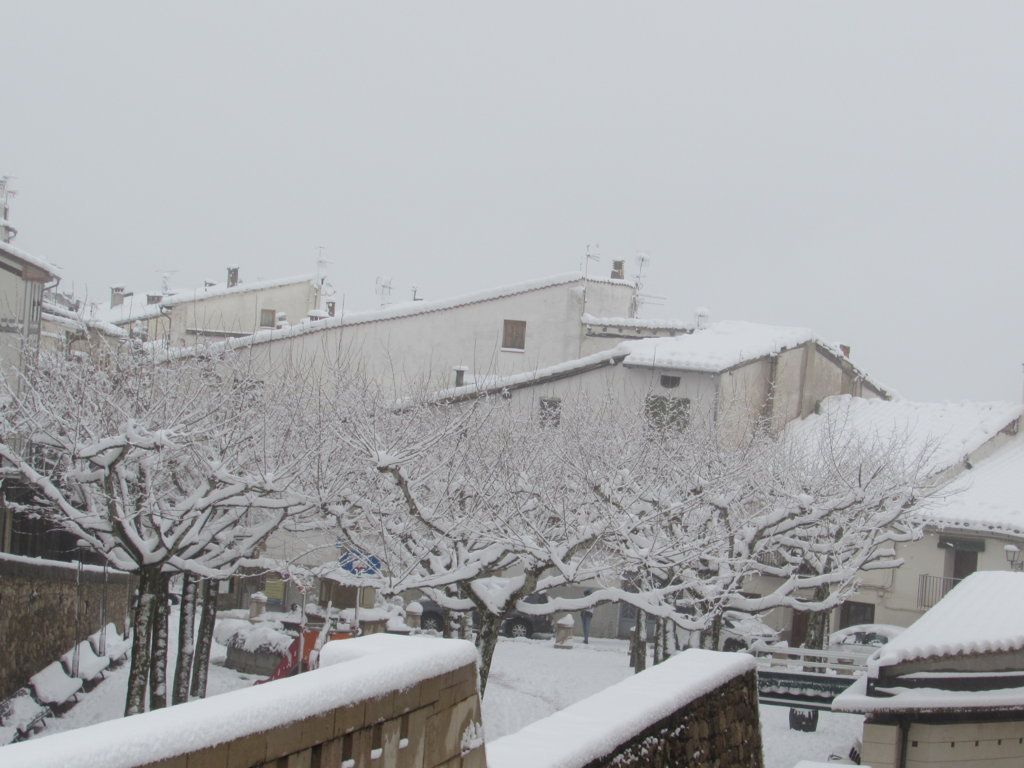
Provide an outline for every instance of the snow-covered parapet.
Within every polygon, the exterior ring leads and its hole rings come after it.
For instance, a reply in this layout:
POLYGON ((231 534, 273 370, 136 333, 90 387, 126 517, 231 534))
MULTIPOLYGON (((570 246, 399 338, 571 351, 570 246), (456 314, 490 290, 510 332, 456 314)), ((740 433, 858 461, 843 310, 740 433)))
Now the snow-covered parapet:
MULTIPOLYGON (((470 744, 479 726, 475 673, 476 649, 467 641, 382 635, 327 643, 321 651, 321 668, 293 677, 208 698, 0 748, 0 764, 7 768, 132 768, 167 761, 204 750, 225 750, 225 755, 205 753, 207 759, 225 764, 232 744, 245 740, 241 746, 257 765, 317 747, 322 751, 336 749, 340 764, 342 734, 358 732, 366 747, 365 764, 370 764, 371 731, 382 721, 386 750, 388 734, 394 733, 396 750, 401 715, 398 692, 416 692, 415 704, 450 708, 451 751, 435 750, 442 762, 458 757, 463 743, 470 744), (442 684, 452 678, 446 704, 441 703, 442 684), (420 683, 441 678, 433 689, 420 683), (376 704, 373 712, 363 705, 372 699, 376 704), (324 730, 324 715, 339 714, 326 719, 331 726, 324 730)), ((426 718, 410 726, 409 740, 425 738, 426 718)))
MULTIPOLYGON (((729 756, 746 750, 759 755, 756 701, 747 703, 750 722, 744 722, 741 706, 736 707, 730 696, 753 699, 757 697, 753 678, 727 695, 724 688, 754 669, 752 656, 691 649, 622 682, 487 745, 487 765, 491 768, 578 768, 613 757, 635 737, 662 723, 675 723, 674 718, 707 694, 721 691, 720 712, 706 718, 696 714, 694 719, 702 724, 691 733, 678 725, 666 726, 665 739, 677 738, 697 745, 702 737, 709 740, 706 748, 714 752, 720 744, 728 744, 729 755, 714 755, 721 766, 749 765, 739 754, 734 758, 729 756), (723 725, 736 730, 708 739, 709 733, 723 725)), ((644 749, 657 749, 660 733, 645 741, 644 749)))

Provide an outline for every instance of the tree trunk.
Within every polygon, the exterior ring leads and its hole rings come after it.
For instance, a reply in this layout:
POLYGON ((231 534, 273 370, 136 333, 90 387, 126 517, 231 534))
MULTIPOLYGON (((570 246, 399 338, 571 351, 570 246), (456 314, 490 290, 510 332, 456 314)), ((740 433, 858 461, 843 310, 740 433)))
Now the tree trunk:
POLYGON ((213 579, 203 579, 201 590, 201 615, 195 655, 192 666, 191 696, 199 698, 205 698, 206 694, 208 670, 213 639, 213 632, 217 614, 217 602, 219 582, 213 579))
POLYGON ((722 619, 721 615, 716 615, 713 619, 710 627, 707 631, 702 633, 702 638, 701 647, 705 649, 715 650, 719 650, 722 626, 722 619))
POLYGON ((662 635, 664 627, 663 620, 659 618, 655 620, 655 625, 653 641, 653 664, 655 665, 659 664, 663 661, 662 654, 662 635))
POLYGON ((638 673, 646 669, 647 661, 647 646, 646 617, 644 611, 638 609, 634 631, 634 637, 632 661, 631 665, 636 673, 638 673))
MULTIPOLYGON (((811 649, 824 650, 828 632, 828 625, 831 611, 825 610, 823 611, 808 612, 807 621, 807 630, 805 638, 804 647, 811 649)), ((813 599, 817 601, 824 601, 828 596, 829 591, 827 586, 819 586, 814 590, 813 599)))
POLYGON ((145 711, 145 696, 150 666, 150 654, 151 648, 155 582, 159 582, 159 573, 151 569, 141 569, 139 573, 138 588, 138 598, 132 610, 132 631, 133 639, 125 708, 125 717, 145 711))
POLYGON ((503 616, 481 611, 480 620, 480 626, 476 640, 476 645, 480 658, 480 693, 482 697, 485 690, 494 653, 499 637, 503 616))
POLYGON ((152 639, 152 649, 150 663, 150 692, 149 703, 151 711, 165 707, 167 703, 167 685, 166 674, 167 670, 168 632, 168 578, 160 573, 154 601, 152 639))
POLYGON ((188 702, 195 644, 195 617, 197 598, 198 582, 196 577, 186 573, 183 577, 182 594, 179 616, 178 648, 172 687, 172 704, 188 702))

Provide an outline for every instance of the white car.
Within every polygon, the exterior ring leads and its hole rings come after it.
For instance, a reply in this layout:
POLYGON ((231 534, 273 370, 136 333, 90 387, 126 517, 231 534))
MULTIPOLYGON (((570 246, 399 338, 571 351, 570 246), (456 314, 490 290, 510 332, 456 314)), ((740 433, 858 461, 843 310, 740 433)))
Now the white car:
POLYGON ((841 652, 847 651, 854 655, 864 658, 872 654, 891 640, 903 632, 905 628, 893 625, 881 624, 862 624, 851 626, 831 634, 829 638, 828 650, 841 652))

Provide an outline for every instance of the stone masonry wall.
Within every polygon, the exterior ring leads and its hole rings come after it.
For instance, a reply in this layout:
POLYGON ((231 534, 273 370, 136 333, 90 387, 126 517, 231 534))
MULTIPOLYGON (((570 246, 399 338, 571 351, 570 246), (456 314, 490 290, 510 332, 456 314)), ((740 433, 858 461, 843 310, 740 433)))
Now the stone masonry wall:
POLYGON ((214 747, 145 765, 139 768, 277 768, 300 766, 307 768, 391 768, 486 768, 475 666, 469 665, 446 674, 428 679, 409 689, 391 693, 384 697, 361 701, 317 716, 221 744, 214 747))
POLYGON ((28 678, 58 658, 101 627, 101 605, 106 602, 106 621, 123 630, 129 602, 130 576, 117 572, 108 572, 106 589, 103 585, 104 575, 91 565, 82 570, 80 586, 76 585, 76 565, 49 561, 27 562, 23 559, 0 557, 0 699, 5 698, 27 683, 28 678), (76 604, 78 608, 78 630, 76 634, 76 604))
POLYGON ((644 731, 609 755, 589 763, 587 768, 763 768, 762 746, 758 711, 756 673, 751 670, 703 696, 644 731))

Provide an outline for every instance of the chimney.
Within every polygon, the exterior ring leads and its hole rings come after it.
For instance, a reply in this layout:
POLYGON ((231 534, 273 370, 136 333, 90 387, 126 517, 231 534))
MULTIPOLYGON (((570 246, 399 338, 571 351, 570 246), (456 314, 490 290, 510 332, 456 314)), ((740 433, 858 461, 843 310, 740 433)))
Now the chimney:
POLYGON ((710 320, 710 310, 704 307, 700 307, 695 310, 695 330, 702 330, 708 327, 710 320))
POLYGON ((111 309, 122 305, 125 297, 125 286, 121 285, 111 286, 110 293, 110 303, 111 309))
POLYGON ((462 387, 465 383, 465 374, 467 370, 467 366, 454 366, 455 376, 455 387, 462 387))
POLYGON ((611 279, 621 280, 625 279, 625 260, 613 260, 612 264, 611 275, 610 274, 611 279))
POLYGON ((840 343, 839 348, 843 355, 846 359, 850 359, 851 353, 851 348, 849 345, 841 344, 840 343))
POLYGON ((239 266, 229 266, 227 269, 227 287, 229 288, 237 286, 239 281, 239 266))
POLYGON ((326 302, 327 312, 330 317, 334 317, 336 310, 336 302, 332 300, 329 300, 326 302))
POLYGON ((147 305, 151 305, 156 304, 160 302, 162 298, 162 294, 154 294, 150 293, 146 295, 146 301, 147 305))

